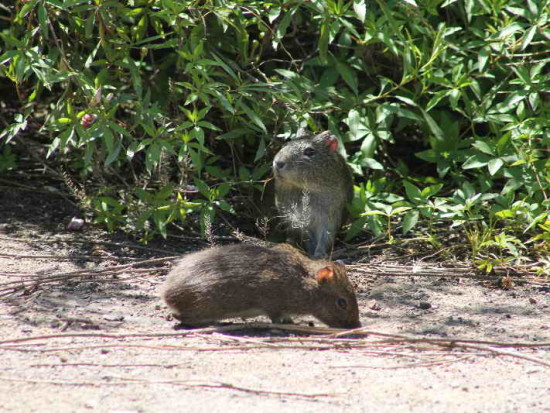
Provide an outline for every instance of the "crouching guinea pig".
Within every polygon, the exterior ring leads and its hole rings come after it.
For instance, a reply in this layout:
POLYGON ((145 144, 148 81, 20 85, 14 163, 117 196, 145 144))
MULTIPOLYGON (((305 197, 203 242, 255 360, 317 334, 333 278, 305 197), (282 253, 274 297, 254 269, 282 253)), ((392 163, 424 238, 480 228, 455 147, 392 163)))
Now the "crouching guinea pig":
POLYGON ((186 325, 195 326, 202 325, 226 318, 268 315, 274 323, 288 321, 292 315, 312 315, 330 327, 345 328, 360 327, 358 306, 354 290, 343 265, 335 262, 308 259, 299 250, 285 243, 269 248, 243 244, 208 249, 186 255, 172 268, 162 289, 162 296, 177 319, 186 325))

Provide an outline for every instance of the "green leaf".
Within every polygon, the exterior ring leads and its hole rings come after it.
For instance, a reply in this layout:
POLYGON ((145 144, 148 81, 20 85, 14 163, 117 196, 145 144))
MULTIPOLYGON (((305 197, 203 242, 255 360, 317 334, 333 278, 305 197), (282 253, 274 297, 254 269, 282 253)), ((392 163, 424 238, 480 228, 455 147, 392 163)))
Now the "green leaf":
POLYGON ((421 193, 422 198, 428 198, 435 195, 442 189, 443 185, 444 184, 437 184, 435 185, 429 186, 423 189, 421 193))
POLYGON ((197 170, 200 175, 200 173, 203 167, 203 164, 201 156, 198 152, 190 148, 188 148, 188 153, 191 158, 193 164, 197 170))
POLYGON ((361 161, 361 166, 369 168, 375 170, 384 170, 384 169, 383 165, 379 163, 379 162, 372 158, 363 158, 361 161))
POLYGON ((222 198, 226 196, 231 189, 231 185, 227 183, 223 183, 225 184, 222 184, 217 187, 217 196, 218 198, 222 198))
POLYGON ((259 127, 266 134, 267 134, 267 130, 264 124, 261 119, 257 116, 255 112, 241 100, 240 100, 236 102, 237 106, 241 108, 245 113, 250 120, 259 127))
POLYGON ((364 22, 366 18, 367 7, 366 6, 365 0, 353 0, 353 8, 358 19, 362 22, 364 22))
POLYGON ((488 46, 479 50, 478 55, 478 68, 479 72, 483 72, 484 69, 488 60, 490 54, 490 50, 489 46, 488 46))
POLYGON ((487 156, 482 154, 477 154, 468 158, 462 165, 463 169, 471 169, 480 168, 485 166, 489 163, 490 157, 487 156))
MULTIPOLYGON (((348 135, 350 140, 353 141, 359 140, 368 134, 372 135, 372 134, 368 125, 368 118, 364 117, 357 109, 353 109, 349 111, 348 116, 345 120, 349 128, 349 133, 348 135)), ((368 156, 372 156, 371 152, 368 156)))
POLYGON ((197 124, 198 126, 209 129, 217 131, 220 131, 220 129, 216 126, 209 122, 205 121, 199 121, 197 124))
POLYGON ((518 23, 513 23, 507 26, 498 33, 496 37, 499 38, 505 38, 519 31, 523 31, 523 27, 518 23))
POLYGON ((358 93, 357 74, 350 66, 345 64, 341 62, 336 62, 336 68, 338 72, 342 77, 347 84, 352 90, 356 94, 358 93))
POLYGON ((364 157, 364 159, 370 159, 374 157, 375 151, 377 147, 377 142, 376 138, 372 133, 368 133, 363 139, 360 150, 364 157))
POLYGON ((217 204, 222 210, 228 212, 232 214, 234 214, 236 213, 232 205, 227 202, 228 201, 222 200, 220 201, 218 201, 217 204))
POLYGON ((504 164, 503 160, 500 158, 493 158, 495 159, 491 159, 488 163, 488 167, 489 173, 493 176, 497 173, 504 164))
POLYGON ((394 209, 392 209, 391 214, 391 215, 395 215, 400 214, 404 212, 408 211, 412 209, 411 207, 398 207, 394 209))
POLYGON ((529 95, 529 102, 533 110, 536 111, 538 110, 541 100, 539 93, 534 92, 529 95))
POLYGON ((115 137, 110 128, 108 128, 106 124, 101 127, 103 141, 105 144, 107 151, 109 155, 115 150, 115 137))
POLYGON ((421 192, 420 189, 413 184, 408 181, 404 180, 403 183, 407 195, 410 200, 416 202, 416 203, 422 201, 423 197, 421 192))
POLYGON ((260 140, 256 153, 254 161, 256 162, 264 156, 266 151, 265 140, 260 138, 260 140))
POLYGON ((432 117, 426 111, 422 110, 422 113, 430 130, 435 137, 439 140, 444 140, 444 134, 440 127, 439 126, 432 117))
POLYGON ((328 60, 327 58, 328 54, 329 35, 330 25, 330 19, 325 19, 322 23, 320 29, 320 34, 318 42, 319 58, 323 64, 327 64, 328 60))
POLYGON ((225 63, 223 59, 216 54, 212 54, 217 63, 231 76, 233 80, 238 81, 238 77, 234 71, 229 65, 225 63))
POLYGON ((292 20, 292 17, 296 8, 294 8, 286 12, 280 22, 277 26, 275 33, 275 37, 273 41, 273 47, 276 51, 281 40, 284 36, 286 32, 288 27, 292 20))
POLYGON ((229 140, 238 138, 249 134, 252 132, 250 129, 244 128, 239 128, 229 132, 219 135, 215 138, 218 140, 229 140))
POLYGON ((286 79, 296 79, 300 78, 300 75, 298 73, 285 69, 275 69, 275 71, 286 79))
POLYGON ((42 2, 38 4, 38 17, 41 33, 42 31, 41 35, 45 37, 43 38, 48 38, 48 17, 46 8, 42 2))
POLYGON ((439 152, 437 152, 433 149, 429 149, 424 151, 415 153, 415 156, 425 161, 434 163, 438 161, 442 158, 439 152))
POLYGON ((269 22, 272 24, 275 19, 277 19, 279 16, 281 12, 281 8, 277 7, 274 7, 270 9, 267 14, 269 22))
POLYGON ((117 160, 119 155, 122 148, 122 146, 121 142, 118 142, 117 146, 114 149, 114 150, 109 153, 108 156, 105 161, 105 166, 107 166, 114 162, 116 160, 117 160))
POLYGON ((486 142, 477 140, 479 141, 475 141, 472 145, 473 147, 486 154, 490 155, 494 155, 494 151, 491 145, 490 145, 486 142))
POLYGON ((210 189, 210 188, 207 183, 202 180, 198 178, 197 177, 194 181, 195 187, 196 185, 199 190, 199 191, 206 199, 210 199, 211 194, 210 189))
POLYGON ((538 28, 535 24, 524 34, 520 50, 524 50, 528 47, 532 40, 538 28))
POLYGON ((405 215, 403 219, 402 233, 405 235, 413 228, 417 225, 419 218, 419 211, 417 210, 409 210, 405 215))
POLYGON ((395 95, 394 97, 399 100, 400 100, 408 105, 415 107, 419 106, 411 99, 407 97, 399 95, 395 95))
POLYGON ((361 217, 353 221, 346 233, 345 240, 348 241, 352 239, 358 235, 364 227, 367 221, 367 218, 366 218, 361 217))
POLYGON ((369 216, 382 215, 386 215, 385 213, 381 211, 371 210, 372 211, 367 211, 359 215, 362 216, 369 216))

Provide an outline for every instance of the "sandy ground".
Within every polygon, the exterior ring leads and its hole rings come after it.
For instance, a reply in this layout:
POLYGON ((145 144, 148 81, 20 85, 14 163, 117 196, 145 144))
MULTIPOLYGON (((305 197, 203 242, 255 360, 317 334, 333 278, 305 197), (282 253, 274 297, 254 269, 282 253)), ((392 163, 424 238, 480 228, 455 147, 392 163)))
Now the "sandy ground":
MULTIPOLYGON (((157 293, 169 266, 79 281, 66 279, 57 283, 40 285, 0 297, 0 412, 249 412, 469 412, 550 412, 550 348, 499 348, 500 354, 487 351, 490 345, 483 342, 476 348, 450 350, 427 344, 376 342, 377 337, 331 339, 273 329, 247 330, 238 333, 177 331, 157 293)), ((528 283, 506 291, 477 280, 422 276, 421 271, 417 277, 391 276, 368 277, 358 273, 350 274, 357 286, 362 323, 371 331, 434 339, 462 338, 475 340, 539 344, 550 341, 550 300, 548 283, 528 283)), ((150 246, 150 250, 128 247, 129 242, 88 227, 72 233, 64 228, 76 210, 58 196, 3 189, 0 193, 0 283, 22 280, 39 273, 45 276, 92 269, 107 269, 139 259, 158 258, 202 246, 198 241, 182 243, 168 241, 150 246)), ((312 319, 303 319, 297 325, 322 324, 312 319)))

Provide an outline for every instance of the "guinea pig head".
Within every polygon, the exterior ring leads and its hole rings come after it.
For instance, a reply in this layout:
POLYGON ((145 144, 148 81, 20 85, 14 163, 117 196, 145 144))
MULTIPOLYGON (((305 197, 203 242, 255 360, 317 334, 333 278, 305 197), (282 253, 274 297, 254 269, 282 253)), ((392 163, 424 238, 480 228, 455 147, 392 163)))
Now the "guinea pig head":
POLYGON ((316 273, 316 279, 318 286, 319 301, 318 306, 313 315, 331 327, 342 328, 357 328, 361 326, 357 301, 354 289, 347 276, 345 266, 336 262, 324 263, 324 266, 318 269, 316 273))
POLYGON ((306 183, 312 185, 311 181, 320 180, 323 175, 332 173, 330 166, 335 162, 334 158, 340 156, 337 151, 338 145, 338 141, 336 137, 328 132, 324 132, 317 135, 293 140, 288 142, 277 154, 274 159, 272 167, 276 180, 281 183, 298 185, 306 183))

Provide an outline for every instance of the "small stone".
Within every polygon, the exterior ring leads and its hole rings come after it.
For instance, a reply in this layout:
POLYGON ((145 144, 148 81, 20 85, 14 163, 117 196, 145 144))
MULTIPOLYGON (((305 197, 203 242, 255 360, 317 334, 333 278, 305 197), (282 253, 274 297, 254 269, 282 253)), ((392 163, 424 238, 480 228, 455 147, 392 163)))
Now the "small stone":
POLYGON ((116 409, 118 410, 112 410, 108 413, 141 413, 141 411, 139 410, 122 410, 116 409))
POLYGON ((186 185, 184 189, 183 188, 183 192, 190 193, 195 193, 199 192, 199 188, 197 186, 191 185, 186 185))
POLYGON ((77 217, 73 217, 67 226, 67 229, 73 231, 77 231, 81 230, 84 226, 85 221, 84 220, 77 217))
POLYGON ((380 311, 382 307, 380 305, 376 300, 373 300, 369 302, 368 306, 371 310, 376 311, 380 311))
POLYGON ((538 301, 534 298, 530 297, 529 300, 530 303, 532 304, 536 304, 537 302, 538 301))
POLYGON ((418 307, 419 308, 423 310, 426 310, 432 308, 432 305, 428 302, 419 302, 418 307))
POLYGON ((120 314, 107 314, 103 316, 103 319, 109 321, 122 321, 124 320, 124 316, 120 314))

